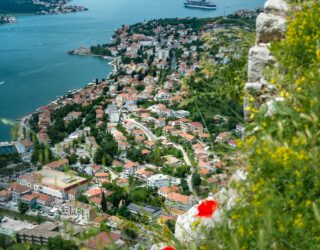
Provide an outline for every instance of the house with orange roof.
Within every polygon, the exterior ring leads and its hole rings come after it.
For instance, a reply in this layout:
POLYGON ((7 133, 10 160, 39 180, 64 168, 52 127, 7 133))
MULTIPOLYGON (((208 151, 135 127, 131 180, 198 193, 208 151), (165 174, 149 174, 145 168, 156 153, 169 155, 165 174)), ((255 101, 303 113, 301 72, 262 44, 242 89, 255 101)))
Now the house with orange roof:
POLYGON ((21 197, 21 202, 22 202, 30 206, 34 206, 36 205, 37 197, 38 199, 38 194, 34 193, 30 193, 32 194, 26 194, 21 197))
POLYGON ((145 170, 146 169, 138 169, 135 173, 135 177, 141 180, 145 180, 149 177, 153 175, 153 172, 145 170))
POLYGON ((94 180, 97 184, 102 183, 104 183, 109 182, 109 178, 110 174, 108 173, 102 172, 100 173, 95 173, 94 176, 94 180))
POLYGON ((170 209, 176 209, 186 211, 190 209, 194 204, 195 206, 195 201, 193 197, 180 194, 181 193, 171 192, 173 193, 169 193, 166 198, 165 203, 170 209))
POLYGON ((90 238, 85 244, 85 248, 86 247, 89 249, 95 250, 99 250, 104 248, 107 246, 116 246, 117 249, 119 249, 124 245, 124 241, 123 241, 120 239, 121 237, 120 233, 108 232, 101 232, 95 236, 90 238))
POLYGON ((144 144, 147 148, 151 149, 154 145, 154 142, 147 140, 149 141, 145 141, 144 144))
POLYGON ((127 161, 124 166, 124 172, 123 172, 126 177, 131 176, 133 176, 138 168, 139 167, 139 163, 137 162, 127 161))
POLYGON ((202 123, 198 122, 191 122, 188 124, 189 130, 190 131, 194 134, 202 134, 203 132, 203 127, 202 123))
POLYGON ((187 133, 182 132, 184 133, 181 133, 178 135, 188 142, 190 142, 190 143, 194 141, 195 139, 196 138, 192 135, 187 133))
POLYGON ((27 195, 25 194, 30 194, 32 190, 30 187, 22 185, 18 183, 15 182, 10 185, 9 189, 12 193, 12 200, 16 202, 20 200, 22 196, 27 195))
POLYGON ((43 207, 50 207, 52 206, 54 202, 54 198, 50 196, 43 194, 38 194, 38 196, 36 202, 39 205, 43 207))
POLYGON ((124 188, 124 187, 128 187, 129 185, 129 180, 126 178, 121 178, 116 181, 117 185, 124 188))
POLYGON ((12 192, 8 190, 1 190, 0 193, 0 202, 6 202, 11 200, 12 198, 12 192))
POLYGON ((102 193, 106 191, 106 189, 104 188, 92 188, 88 190, 83 194, 89 198, 102 195, 102 193))
POLYGON ((45 165, 44 167, 49 168, 53 170, 61 170, 66 166, 69 164, 69 160, 64 158, 59 160, 58 160, 45 165))
POLYGON ((102 223, 105 224, 110 216, 110 215, 104 213, 102 214, 101 215, 97 217, 92 220, 92 226, 97 227, 95 228, 100 228, 100 224, 102 223))
POLYGON ((152 152, 150 150, 146 149, 142 149, 141 151, 141 155, 145 156, 146 155, 150 154, 152 152))
POLYGON ((166 198, 167 197, 169 193, 175 192, 179 192, 180 190, 181 189, 177 186, 165 186, 167 187, 163 187, 159 189, 158 188, 158 193, 161 197, 162 196, 166 198))
POLYGON ((231 133, 229 132, 222 132, 217 136, 215 141, 219 143, 223 143, 228 141, 230 139, 231 135, 231 133))

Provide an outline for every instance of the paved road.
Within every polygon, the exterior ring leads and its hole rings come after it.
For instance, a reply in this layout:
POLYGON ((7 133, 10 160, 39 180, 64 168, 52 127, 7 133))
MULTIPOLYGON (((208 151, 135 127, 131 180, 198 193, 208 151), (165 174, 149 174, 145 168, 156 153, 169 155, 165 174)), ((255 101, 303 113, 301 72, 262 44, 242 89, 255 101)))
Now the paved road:
POLYGON ((136 127, 144 131, 145 135, 147 136, 148 140, 153 141, 155 141, 159 139, 157 136, 152 133, 152 131, 150 131, 147 127, 133 119, 127 119, 127 121, 129 121, 133 123, 136 127))
POLYGON ((110 167, 105 167, 105 169, 109 172, 111 176, 111 180, 114 180, 119 178, 119 174, 114 172, 110 167))
MULTIPOLYGON (((195 170, 186 151, 185 150, 181 145, 173 143, 173 146, 182 152, 184 160, 187 165, 191 167, 191 172, 189 176, 187 178, 187 183, 190 191, 193 192, 194 192, 194 190, 192 186, 192 176, 195 172, 195 170)), ((158 137, 151 132, 147 127, 133 119, 126 119, 128 120, 136 125, 139 129, 143 130, 148 138, 148 140, 155 141, 159 139, 159 137, 158 137)))

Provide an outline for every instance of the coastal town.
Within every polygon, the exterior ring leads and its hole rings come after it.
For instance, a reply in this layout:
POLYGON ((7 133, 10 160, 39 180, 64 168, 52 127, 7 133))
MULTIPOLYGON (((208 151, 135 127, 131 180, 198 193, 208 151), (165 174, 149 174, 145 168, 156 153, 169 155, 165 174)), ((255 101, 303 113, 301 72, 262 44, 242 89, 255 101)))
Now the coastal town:
POLYGON ((0 24, 9 24, 16 23, 17 19, 16 15, 19 14, 33 13, 35 14, 42 15, 63 14, 79 12, 87 11, 88 9, 86 7, 74 5, 69 5, 70 0, 30 0, 32 1, 23 0, 16 2, 9 1, 5 0, 0 5, 0 24))
POLYGON ((72 55, 97 55, 112 61, 115 70, 105 79, 95 79, 82 89, 74 90, 23 118, 16 129, 14 141, 0 143, 0 189, 0 208, 4 215, 0 222, 0 232, 17 238, 18 242, 43 245, 59 235, 65 239, 71 240, 90 249, 100 249, 103 245, 114 244, 118 250, 126 246, 135 249, 157 237, 154 227, 161 225, 167 227, 172 234, 176 220, 204 197, 212 196, 215 190, 226 185, 230 177, 229 159, 235 155, 238 142, 244 134, 244 125, 233 116, 217 113, 202 119, 183 102, 190 95, 190 89, 184 82, 203 70, 205 62, 220 68, 241 57, 242 32, 252 32, 257 11, 242 11, 227 18, 197 19, 193 18, 153 20, 128 26, 124 25, 115 31, 111 43, 73 50, 72 55), (209 42, 207 36, 213 37, 209 42), (20 215, 12 218, 12 214, 20 215))

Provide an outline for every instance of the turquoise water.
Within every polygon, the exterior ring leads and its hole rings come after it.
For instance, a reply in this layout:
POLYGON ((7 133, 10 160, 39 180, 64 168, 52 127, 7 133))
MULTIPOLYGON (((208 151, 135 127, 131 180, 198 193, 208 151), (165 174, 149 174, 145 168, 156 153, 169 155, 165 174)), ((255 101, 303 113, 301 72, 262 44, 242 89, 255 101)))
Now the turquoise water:
MULTIPOLYGON (((31 15, 18 17, 18 24, 0 26, 0 82, 4 80, 5 84, 0 85, 0 118, 17 119, 31 112, 35 109, 53 100, 56 96, 65 94, 68 90, 80 88, 93 79, 106 77, 112 69, 107 61, 96 58, 70 56, 65 53, 71 49, 94 44, 107 42, 115 29, 123 24, 130 24, 156 18, 177 17, 212 17, 231 13, 237 9, 262 7, 264 0, 215 0, 219 8, 215 11, 183 8, 183 0, 77 0, 72 3, 88 7, 89 11, 80 13, 60 15, 43 16, 31 15)), ((10 128, 0 124, 0 141, 10 139, 10 128)))

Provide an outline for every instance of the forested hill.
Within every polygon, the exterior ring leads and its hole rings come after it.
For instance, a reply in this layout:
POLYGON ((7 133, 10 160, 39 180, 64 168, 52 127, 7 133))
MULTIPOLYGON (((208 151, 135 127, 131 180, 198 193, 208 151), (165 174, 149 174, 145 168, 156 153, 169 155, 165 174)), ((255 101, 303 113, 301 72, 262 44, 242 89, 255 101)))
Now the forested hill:
MULTIPOLYGON (((36 4, 31 0, 1 0, 0 3, 0 13, 2 14, 15 13, 34 13, 48 9, 44 5, 36 4)), ((42 0, 41 2, 51 3, 54 4, 58 2, 57 0, 42 0)))

